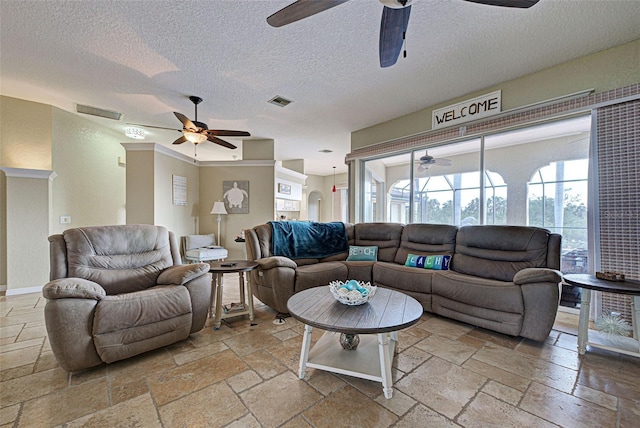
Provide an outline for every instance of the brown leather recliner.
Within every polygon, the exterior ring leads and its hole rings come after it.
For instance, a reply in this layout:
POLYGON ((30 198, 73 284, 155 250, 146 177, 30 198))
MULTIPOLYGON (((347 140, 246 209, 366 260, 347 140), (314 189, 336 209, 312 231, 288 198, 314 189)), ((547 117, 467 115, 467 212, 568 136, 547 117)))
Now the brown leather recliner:
POLYGON ((146 225, 119 225, 76 228, 49 237, 50 245, 50 282, 43 287, 43 294, 47 301, 45 308, 45 320, 51 348, 60 366, 71 373, 101 364, 114 362, 186 339, 189 335, 202 329, 206 321, 210 303, 211 289, 211 276, 208 272, 210 266, 204 263, 181 265, 181 259, 174 234, 162 226, 146 225))

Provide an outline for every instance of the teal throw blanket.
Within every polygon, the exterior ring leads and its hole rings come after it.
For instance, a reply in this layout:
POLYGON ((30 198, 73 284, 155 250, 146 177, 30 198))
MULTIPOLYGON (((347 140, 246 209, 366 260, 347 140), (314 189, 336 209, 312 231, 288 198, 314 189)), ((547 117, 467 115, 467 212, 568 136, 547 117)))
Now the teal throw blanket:
POLYGON ((271 248, 271 254, 275 256, 284 256, 292 259, 309 258, 322 258, 341 253, 347 253, 349 246, 344 223, 340 222, 319 223, 315 222, 276 221, 269 222, 272 231, 271 248))

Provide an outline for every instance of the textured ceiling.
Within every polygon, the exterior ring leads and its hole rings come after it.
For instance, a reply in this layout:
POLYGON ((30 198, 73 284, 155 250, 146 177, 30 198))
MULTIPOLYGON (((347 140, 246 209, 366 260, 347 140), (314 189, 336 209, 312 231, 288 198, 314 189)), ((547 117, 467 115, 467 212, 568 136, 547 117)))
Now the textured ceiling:
MULTIPOLYGON (((197 95, 204 99, 197 116, 211 128, 248 130, 254 138, 275 139, 277 160, 305 159, 306 173, 324 175, 346 171, 344 157, 350 150, 350 133, 483 88, 636 39, 640 38, 640 1, 542 0, 531 9, 523 10, 484 6, 459 0, 414 0, 407 35, 407 58, 384 70, 378 64, 378 37, 382 5, 375 0, 353 0, 325 12, 281 28, 271 28, 265 18, 288 4, 291 0, 143 1, 104 0, 96 1, 0 1, 0 94, 45 103, 73 112, 77 103, 124 112, 124 121, 96 120, 122 133, 126 122, 181 128, 172 111, 178 111, 193 119, 193 106, 186 96, 197 95), (284 108, 266 103, 277 94, 294 101, 284 108), (323 149, 334 150, 329 154, 318 153, 323 149)), ((230 160, 242 154, 207 143, 198 147, 198 160, 230 160)), ((169 145, 180 135, 176 132, 148 129, 147 140, 169 145)), ((192 157, 192 144, 171 147, 192 157)), ((238 146, 241 140, 227 139, 238 146)))

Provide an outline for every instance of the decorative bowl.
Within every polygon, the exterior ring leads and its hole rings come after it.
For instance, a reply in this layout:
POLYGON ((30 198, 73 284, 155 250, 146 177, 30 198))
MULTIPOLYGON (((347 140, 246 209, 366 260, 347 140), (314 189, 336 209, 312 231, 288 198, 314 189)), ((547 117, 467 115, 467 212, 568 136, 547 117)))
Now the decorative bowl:
POLYGON ((340 303, 353 306, 357 305, 361 305, 368 302, 375 294, 377 287, 370 284, 370 282, 365 282, 353 280, 346 281, 331 281, 329 284, 329 288, 332 294, 340 303))

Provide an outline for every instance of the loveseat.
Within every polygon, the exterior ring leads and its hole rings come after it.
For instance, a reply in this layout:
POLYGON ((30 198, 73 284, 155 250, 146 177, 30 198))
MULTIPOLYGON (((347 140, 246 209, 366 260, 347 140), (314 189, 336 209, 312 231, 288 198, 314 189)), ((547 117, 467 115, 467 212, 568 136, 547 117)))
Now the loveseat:
POLYGON ((206 321, 211 298, 211 276, 208 263, 182 265, 175 236, 164 227, 151 225, 116 225, 75 228, 50 236, 50 281, 43 287, 43 294, 47 301, 45 308, 45 322, 49 340, 54 356, 62 368, 70 372, 80 371, 103 363, 111 363, 186 339, 189 335, 202 329, 206 321))
POLYGON ((344 225, 349 246, 377 246, 377 261, 347 261, 349 250, 326 257, 293 259, 272 254, 272 226, 266 223, 245 231, 247 257, 260 265, 250 273, 254 295, 265 304, 282 313, 287 313, 287 301, 293 294, 305 289, 328 284, 332 280, 354 279, 401 291, 417 299, 426 311, 505 334, 541 341, 547 337, 553 325, 559 304, 561 236, 542 228, 515 226, 458 226, 429 224, 360 223, 344 225), (415 256, 444 255, 452 256, 447 270, 435 270, 405 265, 410 254, 415 256))

